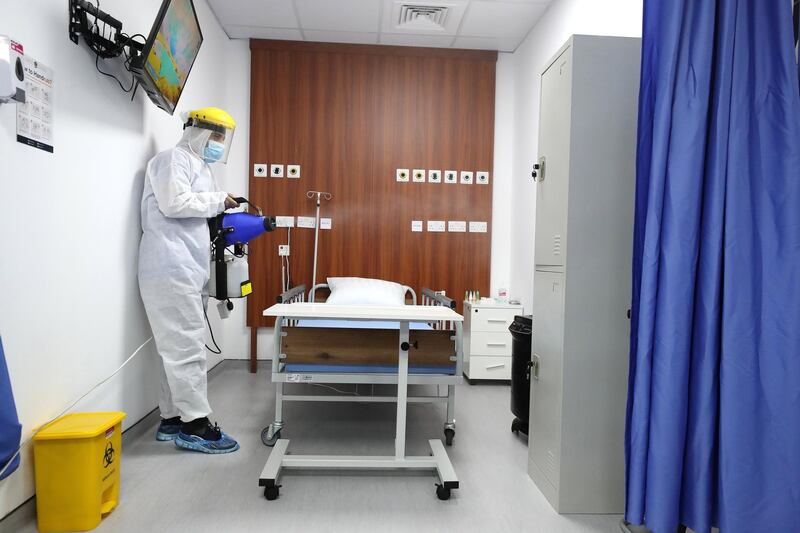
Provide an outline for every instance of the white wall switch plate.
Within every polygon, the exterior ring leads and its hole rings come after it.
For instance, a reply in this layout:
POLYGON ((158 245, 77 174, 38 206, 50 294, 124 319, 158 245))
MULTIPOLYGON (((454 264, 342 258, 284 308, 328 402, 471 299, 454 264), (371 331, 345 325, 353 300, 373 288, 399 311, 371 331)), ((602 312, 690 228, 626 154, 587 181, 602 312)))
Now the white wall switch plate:
POLYGON ((470 221, 469 224, 469 233, 487 233, 487 226, 488 226, 487 222, 481 221, 470 221))
POLYGON ((431 220, 427 222, 427 232, 445 232, 445 221, 439 221, 431 220))
POLYGON ((457 175, 457 171, 453 170, 446 170, 445 173, 444 178, 444 182, 448 184, 453 184, 457 183, 458 180, 457 175))
POLYGON ((320 229, 324 230, 328 230, 332 229, 332 219, 330 218, 320 218, 320 229))
POLYGON ((269 165, 265 163, 255 163, 253 169, 253 177, 268 177, 268 171, 269 165))
POLYGON ((423 169, 414 169, 413 172, 413 182, 418 183, 424 183, 426 180, 426 171, 423 169))
POLYGON ((301 176, 301 165, 287 165, 286 170, 286 177, 288 178, 299 179, 301 176))
POLYGON ((442 179, 441 170, 429 170, 428 173, 428 182, 433 183, 441 183, 442 179))
POLYGON ((315 222, 316 222, 314 217, 310 217, 299 216, 297 219, 297 226, 301 228, 315 228, 315 222))
POLYGON ((423 222, 419 220, 412 220, 411 223, 411 231, 414 232, 422 232, 423 230, 423 222))
POLYGON ((270 176, 274 178, 280 178, 284 177, 284 165, 275 164, 271 164, 270 167, 270 176))
POLYGON ((286 244, 282 245, 279 245, 278 250, 278 255, 282 257, 290 256, 290 245, 286 244))
POLYGON ((486 185, 489 183, 489 172, 487 171, 480 171, 476 172, 475 180, 477 184, 486 185))
POLYGON ((397 169, 396 172, 396 181, 401 182, 409 182, 409 169, 397 169))
POLYGON ((463 184, 472 184, 473 182, 473 172, 471 171, 461 171, 460 176, 460 183, 463 184))
POLYGON ((294 227, 294 216, 276 216, 276 227, 284 227, 289 228, 294 227))
POLYGON ((467 226, 465 221, 448 221, 448 232, 466 232, 467 226))
POLYGON ((276 216, 275 219, 275 228, 294 228, 294 217, 276 216))

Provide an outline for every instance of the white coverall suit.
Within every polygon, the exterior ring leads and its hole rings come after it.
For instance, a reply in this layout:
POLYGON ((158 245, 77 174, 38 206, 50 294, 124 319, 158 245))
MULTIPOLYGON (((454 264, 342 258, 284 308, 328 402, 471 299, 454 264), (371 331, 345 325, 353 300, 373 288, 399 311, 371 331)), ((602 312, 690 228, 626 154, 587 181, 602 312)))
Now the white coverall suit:
POLYGON ((147 165, 141 208, 143 234, 140 245, 138 276, 141 294, 154 337, 157 350, 163 361, 159 406, 162 418, 180 417, 185 422, 208 416, 212 412, 207 397, 207 375, 204 314, 207 301, 206 285, 210 276, 210 240, 207 219, 223 212, 228 194, 219 190, 208 165, 200 156, 211 132, 195 128, 186 128, 181 142, 175 147, 159 153, 147 165))

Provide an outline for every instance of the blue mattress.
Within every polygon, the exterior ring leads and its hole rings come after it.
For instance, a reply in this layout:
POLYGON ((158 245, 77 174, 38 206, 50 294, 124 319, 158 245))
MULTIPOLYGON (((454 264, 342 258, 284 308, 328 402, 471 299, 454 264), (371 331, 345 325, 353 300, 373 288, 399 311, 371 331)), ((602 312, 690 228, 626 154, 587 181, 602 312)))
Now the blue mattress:
MULTIPOLYGON (((397 374, 397 366, 389 365, 327 365, 305 364, 286 364, 284 368, 287 373, 355 373, 378 374, 397 374)), ((448 367, 435 367, 419 365, 409 365, 409 375, 454 375, 456 369, 455 365, 448 367)))
MULTIPOLYGON (((308 319, 298 320, 298 327, 334 328, 371 329, 392 329, 399 330, 400 322, 378 321, 359 321, 337 320, 319 319, 321 320, 308 319)), ((430 330, 433 328, 426 323, 417 323, 413 322, 409 324, 410 330, 430 330)))
MULTIPOLYGON (((391 365, 334 365, 312 364, 285 364, 285 372, 294 373, 306 372, 311 373, 355 373, 378 374, 397 374, 397 366, 391 365)), ((335 328, 372 329, 399 329, 400 322, 370 321, 326 320, 311 320, 305 319, 298 321, 298 327, 335 328)), ((456 369, 455 365, 448 367, 436 367, 421 365, 409 365, 409 375, 454 375, 456 369)), ((433 329, 428 323, 409 323, 410 330, 429 330, 433 329)))

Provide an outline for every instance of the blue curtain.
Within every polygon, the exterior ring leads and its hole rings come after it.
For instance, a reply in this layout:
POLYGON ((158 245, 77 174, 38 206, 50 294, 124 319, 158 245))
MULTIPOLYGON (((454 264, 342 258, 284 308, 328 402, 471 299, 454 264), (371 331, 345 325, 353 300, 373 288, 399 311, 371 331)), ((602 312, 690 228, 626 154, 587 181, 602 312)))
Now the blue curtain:
MULTIPOLYGON (((20 444, 21 428, 18 418, 2 344, 2 340, 0 336, 0 472, 16 452, 20 444)), ((18 455, 0 476, 1 480, 15 471, 19 464, 19 457, 18 455)))
POLYGON ((723 533, 800 532, 800 91, 794 51, 791 3, 785 0, 645 0, 634 245, 631 351, 626 440, 627 472, 627 522, 646 525, 656 533, 674 533, 680 523, 702 533, 717 525, 723 533))

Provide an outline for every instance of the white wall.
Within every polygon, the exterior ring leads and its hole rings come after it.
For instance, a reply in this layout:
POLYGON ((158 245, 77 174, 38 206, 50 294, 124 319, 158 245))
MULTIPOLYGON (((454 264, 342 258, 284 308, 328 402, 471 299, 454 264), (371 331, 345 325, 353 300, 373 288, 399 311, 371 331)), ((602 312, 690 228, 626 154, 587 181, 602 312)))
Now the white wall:
MULTIPOLYGON (((182 128, 177 112, 174 118, 153 106, 140 90, 134 102, 111 80, 95 71, 94 58, 83 42, 77 47, 68 40, 67 1, 27 0, 23 2, 3 2, 0 31, 23 43, 27 54, 55 69, 55 154, 48 154, 15 142, 15 108, 10 105, 0 106, 0 209, 6 222, 1 226, 5 249, 0 255, 0 327, 24 437, 118 367, 136 347, 151 335, 140 299, 136 277, 140 224, 139 209, 145 164, 155 153, 176 143, 182 128)), ((215 170, 220 185, 235 193, 245 191, 249 132, 249 50, 246 41, 229 41, 204 0, 195 0, 205 40, 178 110, 211 105, 227 108, 240 122, 228 167, 215 170)), ((126 410, 126 428, 157 406, 156 354, 151 343, 119 376, 78 405, 79 410, 126 410)), ((148 33, 161 0, 103 0, 101 8, 123 21, 127 33, 148 33)), ((31 452, 25 449, 21 469, 0 484, 0 518, 33 494, 31 452)))
POLYGON ((536 188, 531 176, 532 165, 537 161, 540 75, 544 65, 572 34, 610 35, 640 37, 642 22, 642 0, 555 0, 512 56, 514 76, 514 111, 511 197, 511 245, 510 284, 513 296, 520 298, 527 312, 531 313, 533 298, 535 192, 536 188))
POLYGON ((513 136, 515 119, 514 63, 512 54, 499 52, 496 70, 496 88, 493 185, 491 268, 491 296, 496 296, 499 288, 509 288, 511 277, 511 210, 514 140, 513 136))

